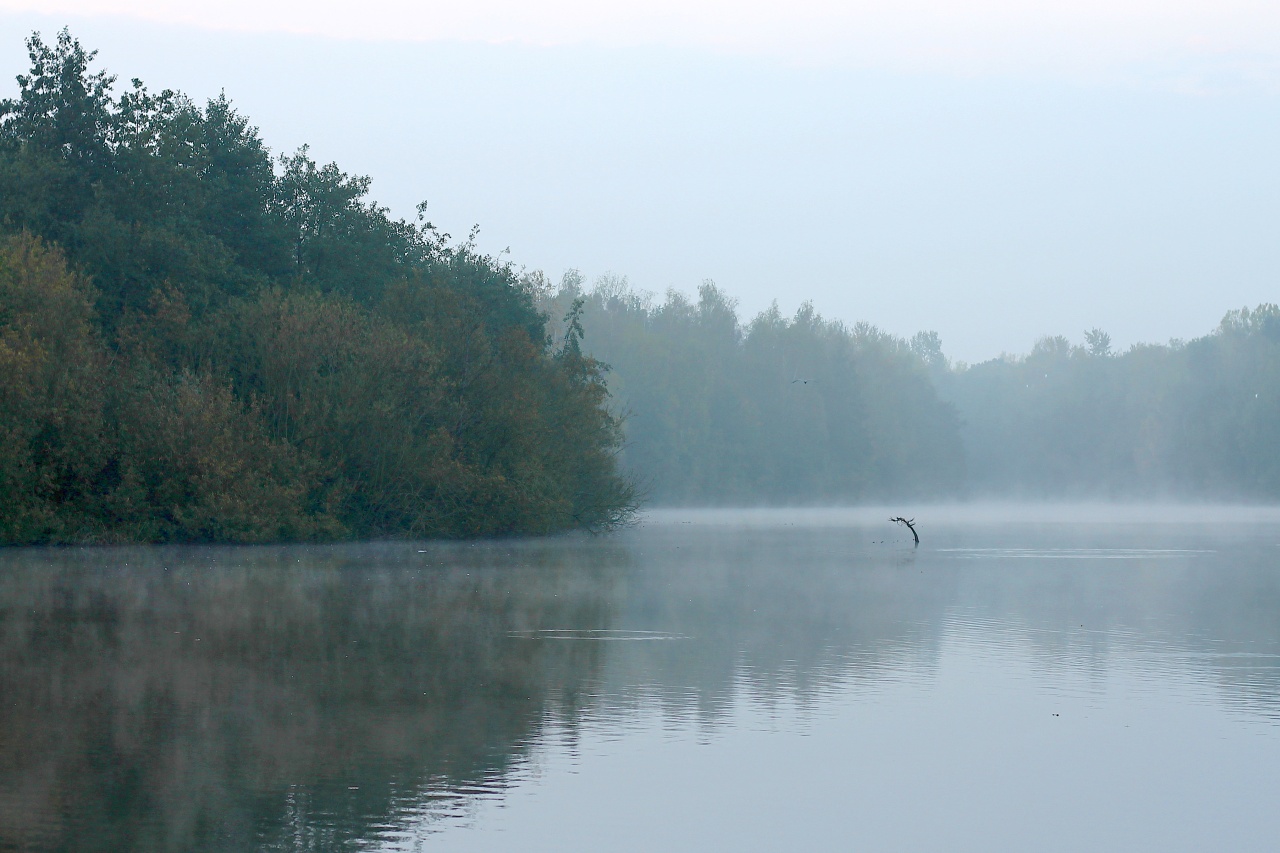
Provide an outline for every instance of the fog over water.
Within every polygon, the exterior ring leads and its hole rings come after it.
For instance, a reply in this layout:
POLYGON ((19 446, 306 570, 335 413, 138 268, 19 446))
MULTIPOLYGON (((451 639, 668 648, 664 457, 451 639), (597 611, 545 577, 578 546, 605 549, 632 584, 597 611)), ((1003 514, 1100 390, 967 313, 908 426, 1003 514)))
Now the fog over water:
POLYGON ((0 845, 31 849, 270 849, 627 850, 776 849, 797 843, 877 849, 1268 850, 1280 825, 1269 803, 1280 782, 1280 516, 1274 508, 1098 506, 915 507, 919 549, 880 510, 672 511, 648 514, 634 530, 612 537, 316 547, 11 550, 0 555, 1 722, 0 845))

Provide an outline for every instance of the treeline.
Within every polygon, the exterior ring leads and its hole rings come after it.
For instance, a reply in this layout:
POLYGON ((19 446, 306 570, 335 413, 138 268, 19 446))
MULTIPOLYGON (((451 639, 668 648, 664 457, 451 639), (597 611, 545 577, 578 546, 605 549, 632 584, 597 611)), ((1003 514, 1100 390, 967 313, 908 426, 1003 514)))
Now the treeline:
POLYGON ((940 399, 930 378, 930 365, 941 358, 936 335, 921 334, 908 343, 862 323, 849 327, 823 318, 807 303, 792 317, 784 317, 775 307, 746 322, 739 317, 734 302, 710 282, 700 287, 697 302, 673 291, 660 301, 631 289, 624 280, 604 277, 589 288, 572 272, 555 288, 542 284, 542 302, 551 316, 568 316, 586 331, 582 347, 611 368, 610 388, 626 414, 624 461, 656 503, 808 503, 886 499, 904 496, 941 498, 960 494, 966 478, 959 423, 954 407, 940 399))
POLYGON ((1116 354, 1105 331, 1091 329, 1077 345, 1061 337, 1043 338, 1029 354, 970 365, 949 363, 936 333, 922 332, 905 341, 863 324, 848 326, 824 319, 807 303, 791 318, 774 308, 746 321, 739 317, 732 301, 712 284, 702 285, 696 302, 673 291, 660 300, 630 288, 625 280, 604 276, 589 287, 572 272, 556 288, 541 282, 542 302, 555 317, 568 312, 585 329, 584 350, 611 366, 611 389, 626 412, 624 462, 659 504, 738 504, 972 498, 1144 498, 1262 500, 1280 497, 1280 314, 1274 304, 1230 313, 1213 333, 1189 342, 1138 346, 1116 354))
POLYGON ((1212 333, 1188 342, 1135 346, 1123 353, 1112 353, 1109 336, 1095 328, 1076 346, 1063 337, 1044 338, 1024 357, 999 359, 938 374, 941 393, 959 409, 967 453, 970 488, 975 494, 1086 497, 1155 497, 1262 500, 1280 497, 1280 307, 1269 304, 1230 312, 1212 333))
POLYGON ((222 97, 200 106, 175 91, 151 92, 138 81, 116 98, 113 77, 89 69, 94 57, 64 30, 51 45, 35 34, 28 42, 32 69, 18 78, 19 97, 0 101, 0 542, 261 540, 385 536, 462 536, 605 528, 625 520, 635 505, 634 490, 616 469, 621 424, 609 410, 603 371, 568 338, 553 342, 531 291, 510 266, 476 252, 471 241, 453 246, 426 221, 399 221, 368 199, 369 180, 311 160, 306 148, 274 160, 254 128, 222 97))

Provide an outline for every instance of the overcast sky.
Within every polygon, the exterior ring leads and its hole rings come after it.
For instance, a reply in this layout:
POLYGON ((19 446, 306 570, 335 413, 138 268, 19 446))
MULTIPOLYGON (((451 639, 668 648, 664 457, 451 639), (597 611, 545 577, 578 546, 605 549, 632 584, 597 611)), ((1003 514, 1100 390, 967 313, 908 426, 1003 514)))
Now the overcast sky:
POLYGON ((278 153, 309 141, 316 157, 374 177, 373 196, 404 216, 425 199, 432 219, 457 236, 479 223, 482 246, 557 278, 566 268, 626 274, 639 289, 691 291, 711 277, 753 314, 775 298, 786 312, 808 298, 828 317, 869 321, 898 334, 938 330, 949 355, 969 361, 1026 350, 1044 333, 1080 340, 1084 329, 1100 325, 1121 345, 1204 334, 1231 308, 1280 299, 1280 4, 1255 2, 1016 2, 1012 0, 820 3, 659 2, 600 4, 490 0, 463 3, 84 0, 0 0, 0 95, 12 94, 27 63, 22 40, 33 28, 51 35, 65 23, 115 73, 204 98, 224 89, 278 153))

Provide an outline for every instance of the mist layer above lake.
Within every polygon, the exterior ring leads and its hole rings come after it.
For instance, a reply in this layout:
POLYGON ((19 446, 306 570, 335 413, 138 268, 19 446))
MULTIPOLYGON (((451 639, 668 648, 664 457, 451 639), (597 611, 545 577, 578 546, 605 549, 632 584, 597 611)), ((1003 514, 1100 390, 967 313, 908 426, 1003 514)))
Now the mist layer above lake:
POLYGON ((12 550, 0 554, 0 849, 121 849, 773 850, 798 848, 890 850, 1266 850, 1280 831, 1272 800, 1280 787, 1280 520, 1272 510, 1084 507, 954 508, 915 510, 922 546, 878 510, 661 511, 621 536, 437 545, 402 543, 331 547, 12 550))

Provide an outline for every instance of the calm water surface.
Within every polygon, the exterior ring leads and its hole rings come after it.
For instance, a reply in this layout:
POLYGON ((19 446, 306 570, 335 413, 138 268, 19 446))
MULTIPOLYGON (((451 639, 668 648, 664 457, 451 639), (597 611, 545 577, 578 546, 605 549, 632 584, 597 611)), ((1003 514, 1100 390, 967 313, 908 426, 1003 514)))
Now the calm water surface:
POLYGON ((917 550, 879 511, 660 512, 620 536, 438 545, 403 543, 329 547, 0 550, 0 850, 229 850, 668 851, 838 849, 869 851, 1275 851, 1280 827, 1280 512, 1206 509, 1042 510, 916 510, 923 542, 917 550))

